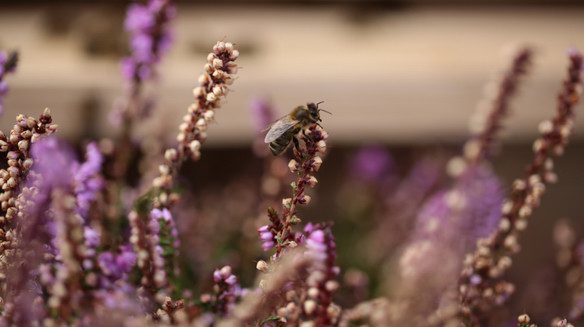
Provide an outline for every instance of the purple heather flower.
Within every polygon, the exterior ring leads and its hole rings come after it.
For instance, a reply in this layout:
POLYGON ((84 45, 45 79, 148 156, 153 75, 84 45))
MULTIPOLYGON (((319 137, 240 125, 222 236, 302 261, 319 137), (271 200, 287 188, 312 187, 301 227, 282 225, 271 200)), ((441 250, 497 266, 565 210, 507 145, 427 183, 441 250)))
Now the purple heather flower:
POLYGON ((39 173, 43 179, 43 185, 48 189, 70 185, 73 179, 72 170, 72 166, 74 162, 72 151, 54 137, 49 137, 40 140, 32 145, 31 152, 33 158, 35 162, 35 171, 39 173))
POLYGON ((155 21, 155 17, 151 13, 149 9, 145 6, 140 4, 131 4, 128 8, 125 23, 124 25, 126 30, 130 32, 139 32, 143 31, 148 30, 154 27, 155 21))
POLYGON ((97 247, 100 243, 100 234, 94 229, 88 226, 87 225, 84 229, 85 240, 86 240, 87 245, 93 248, 97 247))
POLYGON ((389 154, 387 150, 380 146, 374 146, 368 146, 361 149, 356 153, 351 163, 351 171, 352 175, 359 179, 369 183, 374 182, 378 182, 387 177, 395 168, 395 164, 392 158, 389 154))
POLYGON ((119 253, 107 252, 101 253, 98 257, 98 264, 103 273, 114 281, 124 278, 128 274, 134 266, 136 262, 136 255, 132 249, 132 247, 128 245, 124 245, 119 248, 119 253))
POLYGON ((1 96, 5 95, 8 91, 8 84, 4 81, 0 81, 0 96, 1 96))
POLYGON ((0 51, 0 115, 3 111, 3 98, 8 92, 9 88, 7 83, 3 80, 6 73, 11 73, 15 70, 17 62, 17 53, 7 54, 6 52, 0 51))
POLYGON ((91 143, 87 145, 86 152, 86 161, 82 164, 75 163, 74 170, 75 189, 78 205, 78 213, 86 219, 92 202, 96 199, 97 195, 105 185, 100 173, 103 160, 102 155, 95 143, 91 143))
MULTIPOLYGON (((179 247, 178 231, 175 224, 171 212, 166 208, 161 209, 155 208, 151 211, 151 222, 153 225, 155 220, 158 227, 161 219, 169 226, 171 231, 171 235, 174 240, 174 244, 175 248, 179 247)), ((156 230, 159 231, 159 226, 156 230)))
POLYGON ((418 214, 416 237, 431 238, 450 237, 454 234, 464 236, 464 242, 471 246, 479 238, 485 237, 495 230, 499 223, 501 206, 503 199, 503 188, 500 181, 490 168, 482 166, 477 166, 460 179, 451 189, 438 192, 429 199, 418 214))
POLYGON ((258 228, 258 232, 260 236, 260 239, 262 243, 262 248, 264 251, 268 251, 275 246, 274 237, 274 235, 270 230, 268 225, 265 225, 258 228))
POLYGON ((213 278, 215 285, 215 301, 216 309, 220 314, 225 315, 229 314, 234 306, 236 301, 241 295, 241 287, 239 286, 237 277, 233 274, 230 266, 224 266, 223 268, 215 270, 213 274, 213 278))
POLYGON ((256 133, 260 134, 268 128, 270 124, 274 122, 275 118, 274 109, 268 101, 264 99, 254 99, 251 104, 250 108, 253 125, 256 133))
POLYGON ((130 34, 130 39, 131 55, 122 60, 122 74, 128 80, 132 81, 136 80, 141 81, 153 77, 153 65, 159 62, 161 56, 169 50, 172 42, 172 37, 169 26, 169 22, 174 18, 176 13, 174 8, 168 0, 151 0, 144 4, 140 4, 136 3, 129 6, 125 22, 125 28, 130 34))

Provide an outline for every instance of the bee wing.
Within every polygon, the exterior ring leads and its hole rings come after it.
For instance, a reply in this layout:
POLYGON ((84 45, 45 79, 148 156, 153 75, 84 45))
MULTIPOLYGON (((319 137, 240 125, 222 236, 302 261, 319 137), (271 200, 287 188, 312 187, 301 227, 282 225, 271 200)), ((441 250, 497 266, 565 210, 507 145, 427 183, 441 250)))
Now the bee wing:
POLYGON ((265 138, 265 143, 271 143, 287 131, 295 126, 299 122, 296 120, 292 120, 289 116, 285 116, 278 120, 271 125, 269 130, 265 138))

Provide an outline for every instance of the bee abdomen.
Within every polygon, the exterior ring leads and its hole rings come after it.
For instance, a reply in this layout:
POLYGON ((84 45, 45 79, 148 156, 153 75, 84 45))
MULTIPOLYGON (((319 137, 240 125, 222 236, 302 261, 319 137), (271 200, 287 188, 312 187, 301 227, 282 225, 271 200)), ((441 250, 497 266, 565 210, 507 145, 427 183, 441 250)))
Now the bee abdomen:
POLYGON ((273 155, 276 156, 280 154, 286 150, 289 145, 291 141, 291 137, 289 137, 286 135, 282 135, 282 136, 275 140, 269 144, 269 148, 273 155))

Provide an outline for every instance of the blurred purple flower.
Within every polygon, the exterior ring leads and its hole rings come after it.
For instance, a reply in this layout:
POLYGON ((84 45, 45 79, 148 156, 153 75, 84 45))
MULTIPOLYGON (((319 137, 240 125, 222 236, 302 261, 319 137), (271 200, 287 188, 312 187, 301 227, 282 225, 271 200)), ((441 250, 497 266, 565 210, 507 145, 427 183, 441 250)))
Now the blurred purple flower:
POLYGON ((153 77, 154 68, 153 67, 170 48, 172 41, 172 35, 170 29, 170 21, 175 17, 176 12, 169 0, 151 0, 144 4, 134 3, 128 7, 125 23, 125 28, 130 34, 130 41, 131 55, 123 59, 121 63, 122 73, 127 80, 140 82, 153 77))
POLYGON ((0 116, 3 112, 3 98, 8 92, 9 88, 7 83, 3 80, 6 74, 7 73, 11 73, 15 70, 17 62, 18 57, 16 52, 11 53, 9 54, 3 51, 0 51, 0 116))
POLYGON ((260 239, 262 243, 262 248, 264 251, 268 251, 275 246, 274 237, 274 235, 270 230, 268 225, 264 225, 257 229, 260 236, 260 239))
POLYGON ((136 255, 130 245, 124 245, 120 247, 118 254, 110 251, 101 253, 98 257, 98 264, 104 275, 109 277, 113 281, 124 279, 134 266, 136 262, 136 255))
POLYGON ((35 163, 34 170, 42 176, 42 184, 46 190, 57 187, 70 186, 73 180, 72 167, 74 163, 74 157, 72 151, 55 137, 48 137, 38 141, 32 145, 31 152, 32 157, 35 163))
POLYGON ((95 143, 89 143, 86 148, 86 160, 83 164, 75 163, 73 170, 74 171, 75 189, 78 205, 78 213, 86 219, 92 202, 96 199, 98 194, 104 186, 104 182, 100 174, 103 160, 102 155, 95 143))
POLYGON ((228 315, 234 307, 237 300, 241 295, 241 288, 239 285, 237 277, 233 274, 230 266, 224 266, 223 268, 215 270, 213 274, 213 280, 215 284, 215 308, 220 315, 223 316, 228 315))
POLYGON ((128 7, 125 23, 124 25, 126 30, 130 32, 139 32, 143 31, 148 30, 154 27, 155 21, 155 17, 151 14, 150 10, 146 6, 139 4, 133 4, 128 7))
POLYGON ((258 98, 253 100, 250 107, 251 116, 254 128, 257 134, 260 134, 268 128, 270 124, 272 124, 276 118, 273 106, 267 100, 262 98, 258 98))
POLYGON ((350 168, 351 168, 351 174, 355 177, 365 182, 379 182, 390 174, 395 168, 395 164, 392 158, 386 149, 381 146, 375 145, 364 147, 357 151, 352 160, 350 168))
POLYGON ((481 166, 476 166, 459 179, 455 185, 449 189, 440 191, 428 199, 418 214, 416 236, 426 238, 449 238, 457 234, 457 239, 462 241, 468 245, 472 245, 479 238, 485 237, 495 230, 499 224, 501 208, 504 196, 502 183, 489 167, 481 166))

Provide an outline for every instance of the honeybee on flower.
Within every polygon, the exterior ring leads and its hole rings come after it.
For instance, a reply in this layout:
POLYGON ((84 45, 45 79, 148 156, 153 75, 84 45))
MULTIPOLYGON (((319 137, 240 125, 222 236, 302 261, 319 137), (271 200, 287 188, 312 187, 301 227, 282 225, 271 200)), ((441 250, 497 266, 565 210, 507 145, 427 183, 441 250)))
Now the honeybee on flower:
POLYGON ((269 144, 269 148, 275 157, 285 151, 289 146, 292 141, 296 149, 299 149, 299 143, 297 136, 302 130, 308 126, 315 124, 320 126, 319 122, 321 122, 320 111, 329 112, 318 107, 322 102, 315 103, 309 103, 305 106, 299 106, 295 108, 288 114, 276 121, 270 126, 265 138, 264 142, 269 144))

